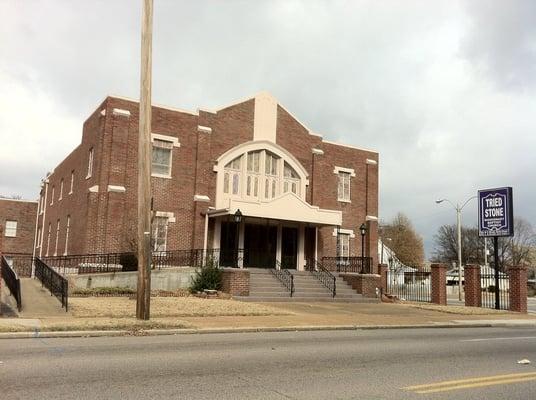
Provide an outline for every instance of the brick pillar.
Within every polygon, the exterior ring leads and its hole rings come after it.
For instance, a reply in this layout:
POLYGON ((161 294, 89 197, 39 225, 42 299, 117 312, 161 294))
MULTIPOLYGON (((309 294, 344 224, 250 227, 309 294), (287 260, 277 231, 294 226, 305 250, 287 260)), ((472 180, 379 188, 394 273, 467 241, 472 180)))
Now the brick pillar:
POLYGON ((436 304, 443 305, 447 305, 446 284, 446 273, 447 269, 445 264, 431 264, 431 301, 436 304))
POLYGON ((1 259, 3 255, 2 250, 3 230, 2 226, 0 226, 0 317, 2 314, 2 303, 1 305, 2 298, 2 294, 1 296, 2 290, 2 271, 1 264, 2 260, 1 259))
POLYGON ((381 277, 381 287, 384 294, 387 290, 387 275, 388 265, 386 264, 379 264, 378 269, 379 267, 379 273, 381 277))
POLYGON ((509 292, 510 310, 523 313, 527 313, 527 272, 526 267, 522 266, 516 266, 508 268, 509 278, 509 292))
POLYGON ((481 307, 481 274, 479 265, 470 264, 465 266, 464 270, 465 292, 465 306, 474 307, 481 307))

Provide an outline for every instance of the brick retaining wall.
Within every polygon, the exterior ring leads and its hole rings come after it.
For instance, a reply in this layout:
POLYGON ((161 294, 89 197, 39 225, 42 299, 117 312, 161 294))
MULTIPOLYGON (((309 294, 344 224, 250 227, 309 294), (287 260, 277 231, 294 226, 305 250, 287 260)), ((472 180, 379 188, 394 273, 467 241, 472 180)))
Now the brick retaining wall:
POLYGON ((224 268, 222 275, 222 286, 221 290, 234 296, 249 296, 250 280, 250 271, 246 269, 230 268, 224 268))

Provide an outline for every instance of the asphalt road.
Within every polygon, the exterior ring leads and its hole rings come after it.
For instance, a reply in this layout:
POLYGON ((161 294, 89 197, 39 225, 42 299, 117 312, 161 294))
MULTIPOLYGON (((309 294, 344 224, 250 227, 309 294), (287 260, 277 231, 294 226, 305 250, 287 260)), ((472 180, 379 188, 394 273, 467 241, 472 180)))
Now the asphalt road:
POLYGON ((0 399, 307 399, 534 399, 536 395, 536 364, 521 365, 516 362, 526 358, 536 363, 536 328, 498 328, 452 329, 383 330, 185 335, 149 337, 84 338, 68 339, 0 339, 0 399))

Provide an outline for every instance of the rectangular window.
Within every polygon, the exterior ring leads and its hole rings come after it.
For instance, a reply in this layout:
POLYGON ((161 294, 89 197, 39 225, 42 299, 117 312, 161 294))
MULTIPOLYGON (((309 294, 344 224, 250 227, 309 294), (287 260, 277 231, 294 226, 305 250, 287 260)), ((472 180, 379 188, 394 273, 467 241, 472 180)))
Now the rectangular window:
POLYGON ((16 237, 17 233, 17 221, 10 220, 6 220, 5 227, 5 236, 8 237, 16 237))
POLYGON ((63 177, 60 182, 60 187, 59 200, 62 200, 63 192, 63 190, 64 182, 63 177))
POLYGON ((348 234, 343 233, 339 233, 339 237, 338 235, 339 241, 338 245, 339 247, 338 252, 338 256, 346 258, 349 257, 350 252, 349 250, 350 248, 349 243, 350 235, 348 234))
POLYGON ((86 179, 90 178, 92 176, 93 168, 94 150, 93 148, 90 148, 88 156, 88 166, 86 179))
POLYGON ((51 200, 50 205, 53 205, 54 203, 55 190, 55 186, 52 186, 51 200))
POLYGON ((152 237, 153 245, 153 251, 159 252, 166 251, 168 222, 168 217, 159 216, 154 218, 153 223, 153 233, 152 237))
POLYGON ((48 228, 47 242, 46 255, 47 257, 49 254, 50 243, 51 229, 51 223, 49 223, 48 228))
POLYGON ((173 146, 173 142, 163 141, 165 140, 153 139, 152 158, 152 173, 158 176, 162 176, 171 177, 171 158, 173 146))
POLYGON ((71 174, 70 189, 69 194, 72 194, 73 193, 74 181, 74 169, 73 171, 72 169, 71 174))
POLYGON ((347 172, 339 172, 338 175, 338 200, 341 201, 350 201, 350 178, 351 174, 347 172))
POLYGON ((59 237, 60 225, 60 221, 58 218, 57 223, 56 236, 55 245, 54 256, 57 256, 58 245, 59 237))
POLYGON ((64 250, 64 255, 67 255, 68 253, 68 243, 69 239, 70 223, 70 217, 69 215, 67 216, 66 229, 65 243, 64 250))
POLYGON ((41 232, 41 227, 38 227, 37 238, 36 248, 40 248, 41 238, 42 230, 41 232))

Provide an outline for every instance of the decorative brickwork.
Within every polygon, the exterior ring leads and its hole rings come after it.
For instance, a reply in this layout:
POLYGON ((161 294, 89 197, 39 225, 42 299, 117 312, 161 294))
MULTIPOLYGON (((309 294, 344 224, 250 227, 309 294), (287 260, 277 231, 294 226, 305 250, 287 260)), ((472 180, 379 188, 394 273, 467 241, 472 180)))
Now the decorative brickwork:
POLYGON ((510 310, 523 313, 527 313, 527 272, 526 267, 522 266, 516 266, 508 268, 509 278, 509 290, 510 310))
POLYGON ((224 268, 222 276, 222 291, 230 294, 234 296, 249 296, 250 280, 250 274, 249 270, 245 269, 229 268, 224 268))
POLYGON ((481 307, 482 303, 481 286, 481 271, 479 265, 466 265, 464 269, 464 273, 465 305, 471 307, 481 307))
POLYGON ((384 293, 387 291, 387 279, 388 265, 386 264, 379 264, 378 266, 379 272, 381 279, 381 287, 384 293))
POLYGON ((431 264, 431 302, 436 304, 443 305, 447 305, 446 280, 446 274, 447 270, 446 265, 442 264, 431 264))
POLYGON ((377 298, 377 292, 375 291, 381 287, 381 276, 376 274, 366 274, 344 273, 340 273, 339 276, 343 278, 344 281, 351 285, 354 290, 359 294, 362 294, 363 297, 370 298, 377 298))

